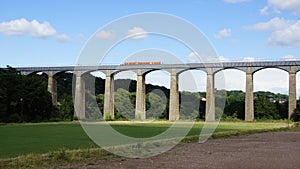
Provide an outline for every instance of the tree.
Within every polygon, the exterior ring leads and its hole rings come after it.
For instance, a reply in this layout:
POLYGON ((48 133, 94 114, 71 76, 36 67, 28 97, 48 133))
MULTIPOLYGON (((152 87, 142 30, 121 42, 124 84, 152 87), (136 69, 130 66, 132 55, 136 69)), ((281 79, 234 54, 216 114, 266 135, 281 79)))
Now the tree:
POLYGON ((59 114, 57 118, 59 119, 57 120, 72 121, 74 116, 74 112, 73 99, 71 95, 67 95, 65 92, 58 103, 58 109, 59 113, 57 114, 59 114))
POLYGON ((132 94, 126 90, 121 88, 120 88, 116 91, 115 96, 115 113, 119 113, 120 115, 121 116, 127 119, 134 119, 135 117, 135 104, 132 103, 133 98, 135 98, 135 93, 132 94))
POLYGON ((167 98, 165 97, 161 97, 155 93, 153 91, 152 93, 148 93, 146 96, 146 118, 149 119, 157 119, 161 117, 163 113, 164 114, 167 113, 166 110, 167 102, 167 98))
POLYGON ((275 103, 271 102, 266 96, 258 96, 254 101, 254 113, 256 118, 261 119, 278 119, 280 118, 278 110, 275 103))
POLYGON ((193 93, 185 91, 181 91, 183 92, 180 92, 180 119, 189 119, 194 120, 197 118, 199 118, 200 114, 199 110, 200 108, 200 97, 198 93, 193 93))
POLYGON ((297 101, 297 105, 296 112, 294 118, 295 121, 300 121, 300 100, 297 101))
POLYGON ((227 91, 227 97, 226 104, 224 110, 224 117, 228 117, 235 118, 244 119, 245 109, 245 93, 241 91, 227 91))
POLYGON ((45 77, 36 75, 34 76, 23 76, 13 68, 9 67, 6 69, 1 69, 0 72, 0 121, 5 122, 36 122, 45 120, 49 120, 55 113, 55 109, 52 105, 51 96, 47 89, 47 82, 45 79, 45 77))

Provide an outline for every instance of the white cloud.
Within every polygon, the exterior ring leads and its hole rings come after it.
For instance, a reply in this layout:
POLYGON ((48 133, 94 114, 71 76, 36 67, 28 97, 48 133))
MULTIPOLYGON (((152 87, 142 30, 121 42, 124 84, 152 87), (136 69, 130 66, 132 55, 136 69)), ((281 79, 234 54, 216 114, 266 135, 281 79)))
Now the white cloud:
POLYGON ((224 62, 229 60, 223 56, 216 57, 208 56, 202 56, 196 52, 191 52, 187 57, 190 63, 194 63, 209 62, 224 62))
POLYGON ((65 43, 66 42, 73 42, 73 39, 72 38, 65 34, 59 34, 61 35, 56 35, 56 39, 57 41, 65 43))
POLYGON ((128 30, 127 37, 131 39, 144 39, 148 37, 148 34, 143 28, 139 27, 133 27, 133 28, 128 30))
POLYGON ((24 18, 19 18, 21 19, 17 19, 5 22, 1 22, 0 25, 0 33, 2 33, 9 36, 15 36, 28 35, 37 38, 55 37, 56 40, 60 42, 72 42, 73 40, 72 38, 65 34, 57 34, 57 31, 51 26, 49 22, 45 21, 46 22, 41 23, 36 20, 28 21, 28 20, 24 18))
POLYGON ((39 23, 39 22, 35 20, 29 21, 26 19, 22 18, 20 19, 13 20, 6 22, 1 22, 0 25, 0 32, 7 35, 30 35, 34 37, 42 38, 52 36, 56 34, 56 30, 51 26, 49 22, 47 22, 39 23))
POLYGON ((103 39, 112 39, 114 37, 114 33, 111 31, 106 31, 102 30, 96 34, 96 37, 103 39))
POLYGON ((227 57, 226 59, 224 56, 220 56, 219 55, 218 60, 222 62, 226 62, 229 61, 227 57))
POLYGON ((244 61, 253 62, 257 60, 253 57, 245 57, 241 60, 244 61))
POLYGON ((276 17, 267 22, 261 22, 251 26, 246 27, 249 29, 258 30, 268 30, 273 31, 269 39, 268 38, 268 42, 270 45, 281 46, 300 46, 300 33, 299 35, 300 29, 300 20, 288 20, 281 18, 276 17))
POLYGON ((228 29, 226 28, 220 31, 216 34, 213 36, 217 39, 220 39, 231 36, 231 29, 228 29))
POLYGON ((287 61, 293 61, 297 60, 297 57, 293 55, 285 55, 287 56, 283 56, 282 59, 282 60, 287 61))
POLYGON ((223 62, 230 61, 228 59, 223 56, 218 56, 220 57, 205 57, 203 58, 204 62, 223 62))
POLYGON ((250 0, 224 0, 224 2, 229 3, 235 4, 236 3, 248 2, 250 0))
POLYGON ((296 14, 300 14, 300 1, 298 0, 268 0, 268 6, 274 8, 276 10, 290 10, 294 12, 296 14))
POLYGON ((260 14, 265 15, 269 14, 268 9, 269 11, 269 7, 267 6, 263 7, 265 8, 260 9, 260 14))
POLYGON ((193 63, 200 63, 201 62, 201 58, 199 54, 197 52, 193 52, 189 54, 188 57, 189 61, 193 63))
POLYGON ((278 30, 272 33, 272 34, 268 41, 269 44, 279 46, 300 46, 300 20, 286 28, 281 30, 278 30))
POLYGON ((252 26, 248 26, 247 28, 249 29, 258 30, 281 30, 287 28, 296 22, 297 21, 291 20, 286 20, 282 18, 274 17, 276 18, 274 18, 267 22, 261 22, 256 24, 252 26))
POLYGON ((253 57, 249 56, 245 57, 240 59, 238 59, 235 61, 242 62, 252 62, 259 61, 259 60, 253 57))
POLYGON ((265 8, 260 9, 260 13, 261 15, 276 14, 280 14, 281 12, 281 11, 277 9, 271 8, 268 6, 263 7, 265 8))

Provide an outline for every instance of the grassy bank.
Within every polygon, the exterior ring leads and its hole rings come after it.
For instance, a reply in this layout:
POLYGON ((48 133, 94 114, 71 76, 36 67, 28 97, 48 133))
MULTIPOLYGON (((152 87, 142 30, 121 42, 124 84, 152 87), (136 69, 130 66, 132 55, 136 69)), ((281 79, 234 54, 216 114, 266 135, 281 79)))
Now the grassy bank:
MULTIPOLYGON (((97 148, 98 146, 94 144, 92 140, 85 134, 79 123, 75 122, 68 123, 48 123, 26 124, 16 124, 0 125, 0 158, 7 158, 16 157, 22 155, 48 153, 46 152, 56 151, 61 149, 74 150, 78 149, 97 148)), ((149 137, 154 136, 168 129, 173 124, 170 122, 140 123, 120 122, 110 122, 110 125, 116 130, 121 133, 131 137, 149 137)), ((286 127, 288 124, 284 121, 279 121, 277 122, 256 122, 252 123, 240 122, 221 122, 215 132, 215 133, 251 131, 269 129, 274 129, 286 127)), ((204 123, 202 122, 196 122, 188 134, 188 136, 195 136, 199 135, 204 123)))
MULTIPOLYGON (((66 166, 66 167, 70 164, 87 164, 85 165, 94 164, 99 160, 119 160, 120 162, 125 159, 112 154, 100 148, 88 148, 73 150, 68 150, 64 148, 59 148, 61 149, 42 154, 30 154, 22 156, 12 158, 0 159, 0 168, 40 168, 47 167, 51 166, 51 168, 55 168, 59 166, 66 166)), ((212 138, 220 138, 248 134, 264 132, 277 131, 295 131, 295 130, 299 131, 300 127, 281 127, 281 125, 275 125, 276 127, 270 128, 262 127, 263 124, 259 124, 255 123, 255 126, 259 126, 254 128, 253 123, 232 124, 231 123, 227 124, 220 124, 222 129, 222 125, 227 126, 224 128, 228 128, 228 126, 240 126, 230 131, 221 131, 220 129, 212 135, 212 138), (250 124, 249 129, 239 129, 244 128, 249 125, 250 124)), ((198 142, 198 136, 192 135, 187 137, 181 142, 198 142)), ((264 123, 270 126, 274 126, 275 124, 264 123)))

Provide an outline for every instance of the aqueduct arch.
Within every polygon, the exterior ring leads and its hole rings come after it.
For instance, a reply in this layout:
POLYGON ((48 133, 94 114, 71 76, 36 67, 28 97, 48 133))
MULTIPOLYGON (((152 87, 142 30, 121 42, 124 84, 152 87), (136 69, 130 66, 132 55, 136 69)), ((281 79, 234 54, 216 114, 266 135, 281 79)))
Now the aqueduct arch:
MULTIPOLYGON (((81 78, 83 73, 89 71, 94 71, 98 70, 102 71, 106 71, 105 96, 106 103, 105 105, 107 112, 112 113, 113 111, 113 99, 112 95, 113 79, 114 72, 128 70, 137 70, 138 74, 137 83, 138 84, 137 88, 139 91, 143 91, 143 87, 139 89, 139 86, 143 86, 143 82, 145 77, 144 73, 150 70, 155 70, 159 69, 168 70, 171 72, 171 80, 170 93, 172 92, 175 94, 170 94, 170 101, 174 99, 175 111, 169 113, 171 114, 169 120, 179 120, 179 115, 176 109, 178 101, 177 97, 178 89, 177 83, 179 71, 193 69, 204 69, 207 73, 207 85, 206 90, 207 96, 206 100, 207 116, 206 120, 214 120, 215 118, 214 81, 214 77, 215 73, 221 70, 231 68, 235 68, 246 72, 246 77, 245 120, 250 121, 254 120, 253 97, 253 74, 258 71, 265 68, 278 68, 289 72, 289 113, 288 117, 291 118, 295 111, 296 107, 296 74, 300 69, 300 61, 275 61, 271 62, 242 62, 204 63, 174 64, 144 65, 114 65, 92 66, 78 66, 56 67, 25 67, 15 68, 23 74, 28 74, 35 71, 45 72, 49 75, 48 84, 51 88, 55 88, 55 84, 53 76, 58 72, 67 71, 73 71, 76 76, 75 100, 82 100, 74 103, 75 105, 84 119, 84 105, 81 103, 84 102, 84 83, 81 78)), ((138 101, 144 100, 142 98, 138 101)))

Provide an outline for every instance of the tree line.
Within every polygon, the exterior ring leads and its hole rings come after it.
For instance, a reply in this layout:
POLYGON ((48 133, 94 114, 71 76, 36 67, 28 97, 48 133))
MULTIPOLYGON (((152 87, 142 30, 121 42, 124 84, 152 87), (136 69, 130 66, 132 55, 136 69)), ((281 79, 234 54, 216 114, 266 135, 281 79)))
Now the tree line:
MULTIPOLYGON (((74 120, 74 110, 72 92, 72 87, 73 73, 61 73, 56 75, 55 78, 57 81, 57 91, 58 99, 57 106, 52 105, 51 95, 47 90, 48 75, 44 74, 36 74, 28 76, 22 75, 13 68, 9 67, 5 69, 0 69, 0 122, 4 123, 15 122, 31 122, 54 121, 70 121, 74 120)), ((254 105, 255 119, 286 119, 288 115, 288 96, 283 94, 276 94, 269 92, 254 92, 254 105)), ((215 90, 216 106, 216 112, 217 118, 228 119, 244 119, 245 109, 245 93, 242 91, 235 91, 215 90)), ((124 120, 134 118, 135 111, 136 81, 127 79, 115 80, 115 119, 124 120)), ((146 84, 146 102, 147 118, 160 119, 168 119, 169 99, 169 89, 164 87, 146 84)), ((206 92, 192 92, 182 91, 180 94, 180 119, 205 119, 205 102, 206 92)), ((92 81, 92 84, 87 83, 86 98, 96 99, 100 112, 103 116, 104 94, 104 90, 105 80, 100 78, 96 78, 91 75, 84 76, 86 81, 92 81), (95 85, 94 91, 87 91, 91 88, 87 85, 95 85)), ((94 113, 85 115, 87 119, 92 119, 103 118, 97 111, 87 111, 94 113)), ((297 101, 297 113, 299 118, 300 101, 297 101)), ((92 103, 86 102, 86 109, 96 108, 88 105, 92 103)))

